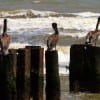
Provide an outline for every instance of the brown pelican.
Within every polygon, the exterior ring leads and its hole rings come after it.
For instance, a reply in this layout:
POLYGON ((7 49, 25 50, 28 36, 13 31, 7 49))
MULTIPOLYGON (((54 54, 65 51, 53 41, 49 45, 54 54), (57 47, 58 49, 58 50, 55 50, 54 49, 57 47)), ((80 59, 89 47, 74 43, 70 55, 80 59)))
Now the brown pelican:
POLYGON ((56 45, 59 39, 59 34, 57 26, 57 23, 52 23, 52 28, 54 29, 54 33, 49 36, 47 40, 47 50, 51 50, 49 51, 53 50, 54 47, 56 51, 56 45))
POLYGON ((90 44, 96 46, 96 43, 98 39, 100 34, 100 30, 98 30, 99 25, 100 21, 100 17, 98 17, 98 20, 96 25, 96 29, 93 31, 88 32, 88 34, 86 36, 86 44, 90 44))
POLYGON ((3 32, 3 33, 0 37, 0 43, 1 53, 4 54, 8 54, 8 49, 10 42, 10 37, 7 33, 7 19, 4 19, 3 32))

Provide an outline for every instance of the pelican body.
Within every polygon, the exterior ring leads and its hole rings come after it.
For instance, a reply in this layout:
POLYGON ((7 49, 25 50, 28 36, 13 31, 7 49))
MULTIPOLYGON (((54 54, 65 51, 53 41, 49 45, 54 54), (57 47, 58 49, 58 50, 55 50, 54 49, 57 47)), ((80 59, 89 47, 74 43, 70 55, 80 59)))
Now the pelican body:
POLYGON ((8 54, 8 49, 10 42, 10 37, 7 33, 7 19, 4 19, 3 32, 3 33, 0 37, 0 43, 1 53, 5 55, 8 54))
POLYGON ((96 43, 98 39, 100 34, 100 30, 98 30, 99 25, 100 21, 100 17, 98 17, 98 20, 96 25, 96 29, 93 31, 88 32, 88 34, 86 36, 86 44, 90 44, 94 46, 96 46, 96 43))
POLYGON ((56 51, 56 46, 58 42, 59 38, 59 34, 58 30, 57 25, 56 23, 52 23, 52 28, 54 29, 54 33, 49 36, 47 40, 47 50, 51 50, 49 51, 53 50, 54 47, 56 51))

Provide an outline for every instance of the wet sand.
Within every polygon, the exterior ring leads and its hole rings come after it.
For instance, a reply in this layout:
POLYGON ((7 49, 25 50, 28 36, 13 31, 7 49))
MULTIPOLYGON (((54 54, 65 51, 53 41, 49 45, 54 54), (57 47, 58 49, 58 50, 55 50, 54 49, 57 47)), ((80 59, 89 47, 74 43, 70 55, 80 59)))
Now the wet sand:
POLYGON ((92 93, 84 92, 74 93, 70 93, 69 90, 69 76, 67 75, 63 75, 65 76, 60 76, 61 92, 61 100, 100 100, 100 93, 92 93))

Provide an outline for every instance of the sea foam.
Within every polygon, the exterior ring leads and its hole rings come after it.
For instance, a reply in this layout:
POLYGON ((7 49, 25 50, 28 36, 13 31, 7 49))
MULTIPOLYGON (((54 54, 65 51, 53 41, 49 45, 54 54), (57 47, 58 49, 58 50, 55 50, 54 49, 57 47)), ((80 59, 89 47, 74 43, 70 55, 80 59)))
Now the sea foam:
MULTIPOLYGON (((73 16, 73 17, 77 16, 84 17, 96 17, 100 16, 100 13, 91 12, 87 11, 89 12, 85 12, 71 13, 60 13, 52 11, 39 11, 31 9, 20 9, 18 10, 10 10, 6 11, 8 10, 4 11, 0 11, 0 16, 1 18, 5 17, 14 18, 27 18, 42 17, 51 17, 49 16, 54 17, 58 17, 62 16, 65 17, 69 17, 73 16)), ((35 3, 39 3, 39 1, 37 0, 35 1, 33 2, 35 3)))
MULTIPOLYGON (((8 30, 9 34, 15 34, 13 35, 20 34, 24 34, 28 32, 31 33, 27 35, 33 35, 31 34, 36 35, 34 34, 38 35, 38 33, 42 33, 44 36, 44 34, 48 34, 53 31, 51 25, 51 23, 56 22, 58 25, 59 31, 61 31, 61 35, 70 35, 68 34, 72 35, 72 32, 71 33, 68 31, 66 31, 64 30, 71 29, 69 30, 73 29, 78 30, 80 31, 76 33, 78 35, 82 37, 83 34, 83 36, 87 34, 88 31, 93 30, 94 30, 96 25, 97 19, 97 17, 86 18, 80 17, 49 17, 45 18, 28 18, 22 19, 24 18, 16 19, 9 19, 8 17, 8 30)), ((2 26, 3 20, 1 17, 0 21, 0 25, 2 26)), ((74 34, 75 32, 73 30, 73 32, 74 34)))

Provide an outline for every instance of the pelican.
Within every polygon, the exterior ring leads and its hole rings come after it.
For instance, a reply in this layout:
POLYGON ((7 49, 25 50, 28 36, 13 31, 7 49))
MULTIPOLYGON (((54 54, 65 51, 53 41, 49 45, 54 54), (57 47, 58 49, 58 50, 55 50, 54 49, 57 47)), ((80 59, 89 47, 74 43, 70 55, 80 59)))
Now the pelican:
POLYGON ((94 46, 96 46, 96 43, 98 39, 100 34, 100 30, 98 30, 99 25, 100 21, 100 17, 98 17, 98 20, 96 25, 96 29, 93 31, 88 32, 88 34, 86 36, 86 44, 90 44, 94 46))
POLYGON ((47 50, 52 51, 53 49, 54 47, 56 51, 56 45, 58 42, 59 38, 59 34, 57 26, 57 23, 52 23, 52 27, 54 31, 54 33, 49 36, 47 40, 47 50))
POLYGON ((3 30, 3 32, 1 36, 0 37, 0 43, 1 53, 5 55, 8 54, 8 49, 10 42, 10 37, 7 33, 7 19, 4 19, 3 30))

